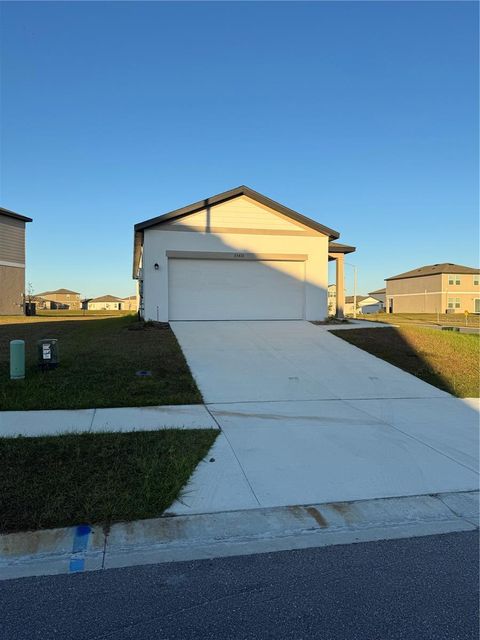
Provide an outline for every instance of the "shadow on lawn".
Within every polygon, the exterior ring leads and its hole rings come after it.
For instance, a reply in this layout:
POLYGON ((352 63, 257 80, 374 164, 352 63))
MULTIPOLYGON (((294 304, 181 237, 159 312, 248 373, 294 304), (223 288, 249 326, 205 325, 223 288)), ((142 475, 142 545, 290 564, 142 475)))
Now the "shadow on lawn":
POLYGON ((433 329, 404 327, 400 328, 367 328, 336 331, 331 331, 334 335, 390 363, 430 384, 455 396, 464 397, 478 397, 479 393, 478 383, 479 379, 478 365, 480 341, 476 335, 452 334, 433 329))

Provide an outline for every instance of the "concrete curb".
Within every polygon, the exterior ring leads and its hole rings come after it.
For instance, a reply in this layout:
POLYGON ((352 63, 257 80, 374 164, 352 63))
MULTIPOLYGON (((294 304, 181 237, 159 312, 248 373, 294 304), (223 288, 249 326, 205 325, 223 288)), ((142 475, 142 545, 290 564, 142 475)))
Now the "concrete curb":
POLYGON ((96 526, 81 525, 77 527, 0 535, 0 580, 32 576, 59 574, 137 565, 200 559, 389 539, 393 539, 472 530, 478 528, 479 491, 310 505, 257 509, 161 518, 116 524, 107 532, 96 526))

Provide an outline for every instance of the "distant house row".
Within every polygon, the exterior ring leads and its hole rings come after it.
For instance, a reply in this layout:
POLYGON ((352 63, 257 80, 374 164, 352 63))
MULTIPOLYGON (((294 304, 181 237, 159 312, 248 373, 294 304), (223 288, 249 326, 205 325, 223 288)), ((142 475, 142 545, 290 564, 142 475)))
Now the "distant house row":
MULTIPOLYGON (((355 296, 349 296, 345 295, 344 314, 347 316, 351 316, 355 315, 354 311, 356 302, 356 314, 362 314, 377 313, 384 310, 384 300, 382 301, 381 296, 374 295, 374 291, 367 295, 369 296, 357 295, 355 300, 355 296)), ((328 286, 328 305, 329 315, 334 315, 336 311, 336 285, 333 284, 328 286)))
POLYGON ((51 291, 47 291, 31 296, 30 301, 35 303, 38 310, 53 310, 57 309, 72 310, 120 310, 137 311, 137 296, 133 295, 125 298, 121 298, 110 295, 87 299, 80 299, 80 293, 67 289, 63 288, 51 291))
MULTIPOLYGON (((370 292, 367 297, 361 295, 357 296, 357 314, 373 313, 384 310, 388 313, 456 313, 480 313, 480 273, 479 269, 451 263, 438 263, 432 265, 428 265, 386 278, 386 287, 370 292)), ((345 296, 345 315, 353 315, 353 296, 345 296)), ((336 294, 335 285, 329 285, 329 308, 335 308, 335 300, 336 294)))

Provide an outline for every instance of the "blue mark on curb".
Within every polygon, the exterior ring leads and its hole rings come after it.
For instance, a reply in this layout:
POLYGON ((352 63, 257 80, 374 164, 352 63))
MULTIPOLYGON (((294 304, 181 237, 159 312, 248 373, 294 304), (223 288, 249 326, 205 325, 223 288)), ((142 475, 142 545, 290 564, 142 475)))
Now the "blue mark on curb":
POLYGON ((83 556, 87 549, 90 534, 92 530, 89 525, 80 525, 75 528, 72 550, 72 556, 70 560, 69 571, 72 572, 80 572, 84 570, 85 560, 83 556))
POLYGON ((71 559, 70 562, 69 568, 69 572, 83 572, 84 570, 85 562, 83 558, 81 559, 71 559))

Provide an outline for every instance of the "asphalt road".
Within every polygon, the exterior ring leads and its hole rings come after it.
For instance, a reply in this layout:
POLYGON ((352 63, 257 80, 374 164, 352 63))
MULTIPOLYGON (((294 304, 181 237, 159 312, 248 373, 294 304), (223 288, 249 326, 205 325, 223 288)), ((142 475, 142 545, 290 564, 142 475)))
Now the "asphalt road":
POLYGON ((0 583, 0 637, 4 640, 62 639, 169 640, 207 639, 230 640, 268 639, 375 640, 405 639, 412 640, 478 640, 478 539, 476 533, 468 532, 395 541, 389 541, 190 562, 155 565, 73 575, 23 579, 0 583))

